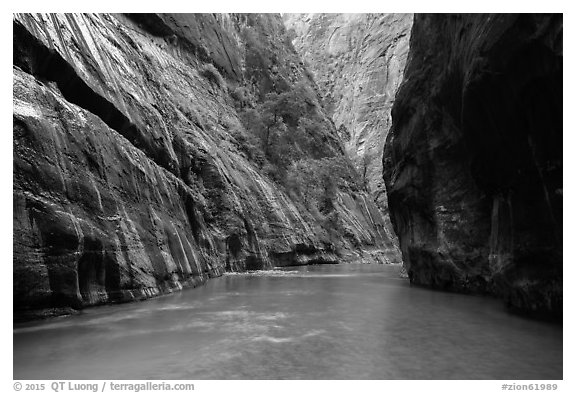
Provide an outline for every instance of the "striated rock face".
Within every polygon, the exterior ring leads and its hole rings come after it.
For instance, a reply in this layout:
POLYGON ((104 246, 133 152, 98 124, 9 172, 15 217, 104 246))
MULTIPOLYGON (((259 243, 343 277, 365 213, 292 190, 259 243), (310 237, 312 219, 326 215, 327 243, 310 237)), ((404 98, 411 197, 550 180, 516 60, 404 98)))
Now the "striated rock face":
POLYGON ((387 201, 382 173, 382 156, 386 137, 392 124, 391 111, 395 95, 402 78, 408 52, 412 14, 284 14, 283 18, 296 49, 301 55, 312 72, 320 90, 327 110, 345 142, 346 151, 354 162, 380 207, 387 210, 387 201))
POLYGON ((562 312, 562 15, 419 15, 415 16, 410 45, 410 53, 403 82, 393 108, 393 130, 388 136, 384 160, 384 172, 392 221, 399 238, 405 266, 413 283, 462 292, 489 292, 503 297, 508 305, 535 315, 559 318, 562 312))
MULTIPOLYGON (((14 16, 13 120, 14 178, 14 300, 16 320, 39 310, 77 308, 89 305, 143 298, 195 285, 226 270, 256 269, 290 264, 327 263, 362 255, 364 249, 376 250, 390 243, 379 211, 366 192, 339 188, 335 200, 333 222, 322 221, 261 171, 238 143, 238 134, 246 132, 230 94, 233 87, 242 86, 252 92, 249 101, 262 96, 282 83, 285 90, 298 83, 312 85, 300 60, 288 42, 280 15, 40 15, 18 14, 14 16), (266 50, 278 53, 274 64, 263 64, 258 54, 266 50), (248 46, 246 36, 262 44, 256 50, 248 46)), ((322 130, 323 150, 342 157, 343 149, 333 126, 322 130)), ((321 117, 326 115, 317 100, 306 104, 321 117)), ((391 259, 394 255, 378 254, 375 258, 391 259)))

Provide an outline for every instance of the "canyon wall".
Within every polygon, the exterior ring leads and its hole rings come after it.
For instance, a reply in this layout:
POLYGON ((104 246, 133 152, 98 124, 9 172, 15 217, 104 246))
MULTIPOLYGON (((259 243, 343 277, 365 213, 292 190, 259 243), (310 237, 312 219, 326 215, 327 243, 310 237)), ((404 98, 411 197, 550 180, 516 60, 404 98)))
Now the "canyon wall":
POLYGON ((387 134, 392 124, 391 111, 396 93, 401 81, 408 53, 413 14, 284 14, 283 18, 295 47, 312 73, 321 93, 326 109, 344 141, 346 150, 381 208, 387 211, 387 201, 382 173, 382 155, 387 134))
MULTIPOLYGON (((13 239, 14 317, 18 320, 40 315, 63 313, 89 305, 140 299, 197 285, 224 272, 295 264, 330 263, 362 257, 383 263, 396 260, 383 217, 367 192, 352 181, 338 184, 320 210, 311 208, 287 186, 280 184, 284 174, 247 141, 253 140, 251 123, 246 121, 250 108, 266 107, 268 97, 298 97, 294 89, 315 90, 311 77, 289 42, 280 15, 174 14, 93 15, 83 14, 15 14, 13 20, 14 65, 13 70, 13 239)), ((342 167, 348 171, 342 142, 314 93, 293 105, 322 126, 292 118, 286 113, 274 117, 273 127, 301 131, 313 145, 294 142, 293 154, 323 162, 343 162, 342 167)))
POLYGON ((415 15, 408 62, 392 113, 394 127, 388 136, 383 162, 391 218, 399 239, 404 263, 412 283, 461 292, 490 293, 502 297, 511 308, 537 316, 559 318, 562 314, 562 161, 563 15, 415 15))

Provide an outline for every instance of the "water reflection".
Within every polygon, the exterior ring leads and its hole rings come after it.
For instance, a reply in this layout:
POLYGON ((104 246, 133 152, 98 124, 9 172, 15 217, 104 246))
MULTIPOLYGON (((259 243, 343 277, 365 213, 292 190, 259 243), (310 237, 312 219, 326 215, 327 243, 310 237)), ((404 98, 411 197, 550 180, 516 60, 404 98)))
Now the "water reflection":
POLYGON ((528 320, 509 314, 493 299, 444 293, 411 287, 398 277, 399 266, 365 265, 331 265, 281 269, 266 273, 228 275, 208 282, 205 286, 144 302, 88 309, 80 315, 18 326, 14 331, 14 379, 154 379, 358 379, 562 379, 562 330, 559 326, 528 320))

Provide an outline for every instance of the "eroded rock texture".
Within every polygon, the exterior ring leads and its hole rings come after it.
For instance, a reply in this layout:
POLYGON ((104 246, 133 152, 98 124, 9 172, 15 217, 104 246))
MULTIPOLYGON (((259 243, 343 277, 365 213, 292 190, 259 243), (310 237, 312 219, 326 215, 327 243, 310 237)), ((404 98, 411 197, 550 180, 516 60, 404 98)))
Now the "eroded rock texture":
POLYGON ((408 52, 412 14, 284 14, 283 18, 295 47, 311 70, 318 85, 327 110, 344 140, 348 155, 352 158, 380 207, 386 210, 387 205, 384 182, 382 178, 382 155, 387 134, 392 125, 391 110, 396 92, 401 82, 408 52))
MULTIPOLYGON (((14 164, 14 303, 16 320, 36 310, 59 309, 143 298, 198 284, 226 270, 256 269, 289 264, 330 263, 360 255, 367 249, 377 250, 388 242, 381 215, 367 193, 339 190, 334 208, 337 225, 319 220, 260 171, 238 144, 235 135, 244 130, 228 89, 240 85, 253 92, 253 96, 263 96, 281 82, 288 88, 297 83, 312 83, 288 41, 280 15, 40 15, 18 14, 14 16, 13 121, 14 164), (262 51, 276 52, 275 64, 262 64, 262 51), (205 72, 208 63, 214 66, 224 80, 205 72), (259 43, 257 48, 247 46, 246 36, 259 43)), ((334 127, 319 136, 324 142, 322 148, 338 156, 344 152, 334 127)), ((323 109, 316 101, 307 105, 324 117, 323 109)))
POLYGON ((393 108, 393 129, 388 137, 384 160, 384 172, 392 221, 399 238, 405 266, 413 283, 463 292, 486 292, 498 294, 512 307, 537 315, 559 317, 562 309, 562 15, 419 15, 415 16, 405 77, 393 108))

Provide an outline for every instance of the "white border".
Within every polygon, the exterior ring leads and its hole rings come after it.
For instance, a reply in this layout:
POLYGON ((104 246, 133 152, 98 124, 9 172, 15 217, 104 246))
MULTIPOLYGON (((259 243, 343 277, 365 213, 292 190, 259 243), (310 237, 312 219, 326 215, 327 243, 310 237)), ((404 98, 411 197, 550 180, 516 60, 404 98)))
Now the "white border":
MULTIPOLYGON (((15 1, 5 0, 2 5, 1 22, 3 46, 2 69, 2 129, 0 147, 0 194, 3 220, 0 226, 3 273, 6 282, 0 302, 4 313, 0 327, 2 341, 0 381, 0 391, 13 392, 12 369, 12 144, 11 138, 12 77, 8 70, 12 63, 11 12, 217 12, 439 12, 563 12, 567 27, 564 31, 565 72, 564 79, 564 195, 567 199, 564 205, 564 236, 565 252, 564 277, 568 280, 564 290, 564 381, 527 381, 527 383, 558 383, 560 392, 576 391, 574 359, 574 291, 571 281, 574 277, 575 252, 570 246, 574 232, 571 227, 576 225, 576 212, 573 174, 576 173, 575 155, 571 155, 576 130, 572 114, 574 102, 571 98, 575 90, 573 72, 576 68, 574 62, 574 6, 567 1, 522 1, 484 0, 475 2, 436 0, 425 1, 421 0, 377 1, 356 0, 345 2, 298 0, 288 0, 282 4, 272 1, 237 0, 217 1, 183 1, 163 0, 159 2, 101 0, 91 3, 76 1, 37 0, 15 1)), ((501 385, 507 381, 238 381, 233 382, 215 381, 196 381, 196 391, 232 391, 269 392, 271 388, 276 392, 291 392, 303 390, 338 392, 365 391, 391 392, 420 391, 467 392, 492 392, 501 391, 501 385)))

